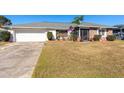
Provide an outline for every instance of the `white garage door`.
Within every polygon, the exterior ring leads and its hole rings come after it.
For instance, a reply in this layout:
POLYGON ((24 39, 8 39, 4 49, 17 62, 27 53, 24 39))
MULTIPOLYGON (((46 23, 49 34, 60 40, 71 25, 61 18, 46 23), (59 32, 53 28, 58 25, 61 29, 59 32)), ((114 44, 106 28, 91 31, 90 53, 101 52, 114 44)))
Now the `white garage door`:
POLYGON ((46 41, 46 36, 45 32, 39 31, 16 31, 16 42, 41 42, 46 41))

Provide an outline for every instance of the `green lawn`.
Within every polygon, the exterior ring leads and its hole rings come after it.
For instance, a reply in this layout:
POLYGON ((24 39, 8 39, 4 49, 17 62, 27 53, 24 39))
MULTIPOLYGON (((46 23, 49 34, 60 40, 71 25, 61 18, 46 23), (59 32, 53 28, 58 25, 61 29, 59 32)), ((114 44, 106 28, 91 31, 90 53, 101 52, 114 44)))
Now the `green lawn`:
POLYGON ((78 42, 60 41, 54 41, 52 42, 47 42, 44 47, 42 53, 39 58, 39 60, 37 64, 32 77, 42 77, 46 78, 55 77, 57 78, 62 77, 67 77, 71 78, 75 77, 124 77, 124 41, 116 41, 103 43, 99 42, 92 42, 86 43, 78 42))

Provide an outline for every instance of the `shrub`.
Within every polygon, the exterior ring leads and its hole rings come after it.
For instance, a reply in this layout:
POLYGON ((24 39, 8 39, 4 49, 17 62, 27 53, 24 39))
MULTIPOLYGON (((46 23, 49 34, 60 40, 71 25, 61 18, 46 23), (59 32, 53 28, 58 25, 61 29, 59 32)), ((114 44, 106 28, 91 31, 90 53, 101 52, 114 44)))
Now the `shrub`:
POLYGON ((5 41, 9 41, 11 35, 10 32, 5 31, 1 31, 3 32, 0 32, 0 40, 5 41))
POLYGON ((47 32, 47 36, 48 40, 53 40, 53 33, 51 32, 47 32))
POLYGON ((78 37, 78 32, 77 31, 73 31, 72 33, 71 31, 71 35, 70 40, 77 41, 78 37))
POLYGON ((124 36, 123 38, 120 40, 124 40, 124 36))
POLYGON ((57 35, 56 38, 58 40, 60 40, 60 35, 57 35))
POLYGON ((108 35, 106 39, 109 41, 114 41, 116 38, 116 36, 114 35, 108 35))
POLYGON ((94 35, 93 40, 95 41, 99 41, 101 39, 101 35, 94 35))

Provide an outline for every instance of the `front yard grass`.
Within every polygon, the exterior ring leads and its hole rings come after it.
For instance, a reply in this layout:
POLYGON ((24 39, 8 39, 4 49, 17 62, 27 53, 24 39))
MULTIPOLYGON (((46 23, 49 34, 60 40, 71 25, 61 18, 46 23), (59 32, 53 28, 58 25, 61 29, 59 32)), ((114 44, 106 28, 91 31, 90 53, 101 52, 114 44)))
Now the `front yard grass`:
POLYGON ((2 46, 9 43, 10 42, 0 42, 0 46, 2 46))
POLYGON ((103 43, 99 42, 92 42, 86 43, 78 42, 60 41, 52 41, 54 42, 49 42, 45 43, 45 45, 40 56, 32 77, 34 77, 41 78, 39 77, 48 78, 61 78, 71 78, 92 77, 96 78, 94 77, 124 77, 124 41, 116 41, 103 43))

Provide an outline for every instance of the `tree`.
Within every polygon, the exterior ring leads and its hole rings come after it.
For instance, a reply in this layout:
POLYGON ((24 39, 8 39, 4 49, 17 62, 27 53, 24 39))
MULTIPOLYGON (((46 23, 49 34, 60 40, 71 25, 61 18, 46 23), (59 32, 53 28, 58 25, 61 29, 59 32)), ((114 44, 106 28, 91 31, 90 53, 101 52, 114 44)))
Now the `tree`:
POLYGON ((0 32, 0 40, 5 41, 9 41, 11 34, 11 33, 7 31, 4 31, 0 32))
POLYGON ((0 16, 0 26, 7 25, 12 25, 12 24, 11 20, 7 18, 4 16, 0 16))
POLYGON ((76 24, 80 25, 78 24, 82 24, 80 23, 84 20, 84 16, 79 16, 75 17, 73 21, 72 22, 72 23, 76 24))
POLYGON ((114 27, 123 28, 124 28, 124 25, 122 24, 118 25, 114 25, 114 27))
MULTIPOLYGON (((78 32, 76 28, 75 31, 71 33, 72 38, 77 38, 78 41, 81 41, 80 32, 80 27, 76 27, 78 28, 78 32)), ((76 16, 72 22, 74 24, 80 25, 84 19, 84 16, 77 16, 77 18, 76 16)))

